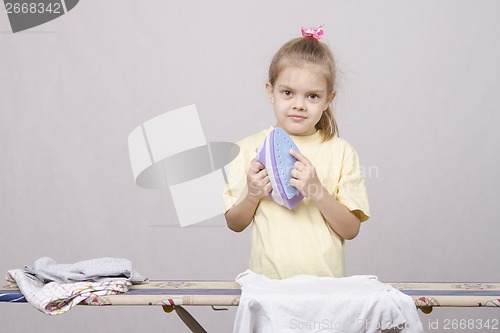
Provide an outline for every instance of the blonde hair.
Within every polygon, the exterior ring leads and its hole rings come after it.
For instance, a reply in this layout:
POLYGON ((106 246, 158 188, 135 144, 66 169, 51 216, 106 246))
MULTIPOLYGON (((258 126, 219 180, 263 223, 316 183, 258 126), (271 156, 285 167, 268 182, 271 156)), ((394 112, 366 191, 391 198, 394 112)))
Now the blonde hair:
MULTIPOLYGON (((291 40, 284 44, 277 52, 273 58, 269 68, 269 81, 273 87, 280 73, 287 65, 304 64, 308 63, 320 65, 323 69, 323 74, 325 78, 327 86, 327 94, 330 95, 334 90, 336 79, 336 67, 333 55, 328 46, 312 37, 300 37, 291 40)), ((320 131, 324 141, 328 140, 338 133, 338 127, 330 105, 329 105, 322 115, 319 121, 314 127, 320 131)))

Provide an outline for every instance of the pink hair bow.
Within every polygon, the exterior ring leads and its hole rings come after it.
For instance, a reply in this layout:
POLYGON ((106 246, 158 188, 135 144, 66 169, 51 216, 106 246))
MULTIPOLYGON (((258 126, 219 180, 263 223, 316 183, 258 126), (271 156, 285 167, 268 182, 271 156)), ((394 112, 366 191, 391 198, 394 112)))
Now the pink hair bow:
POLYGON ((305 37, 312 37, 318 40, 323 37, 323 25, 321 25, 315 28, 307 28, 303 27, 301 28, 302 34, 305 37))

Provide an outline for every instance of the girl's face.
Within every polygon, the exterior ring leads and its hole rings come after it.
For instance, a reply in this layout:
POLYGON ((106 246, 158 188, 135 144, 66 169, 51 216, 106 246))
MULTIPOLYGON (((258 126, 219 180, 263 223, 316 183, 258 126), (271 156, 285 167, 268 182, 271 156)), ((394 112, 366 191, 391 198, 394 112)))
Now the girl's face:
POLYGON ((282 70, 273 86, 270 82, 266 83, 266 89, 274 107, 274 111, 277 121, 276 127, 281 127, 290 135, 302 136, 311 135, 316 132, 315 126, 319 121, 323 113, 328 107, 335 95, 334 91, 328 94, 326 81, 322 73, 320 65, 310 64, 287 66, 282 70))

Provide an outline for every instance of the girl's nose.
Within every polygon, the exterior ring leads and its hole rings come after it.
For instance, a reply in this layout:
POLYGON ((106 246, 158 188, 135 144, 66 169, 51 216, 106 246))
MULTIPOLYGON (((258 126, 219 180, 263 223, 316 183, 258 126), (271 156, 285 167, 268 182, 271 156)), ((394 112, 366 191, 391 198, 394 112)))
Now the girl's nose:
POLYGON ((306 109, 305 108, 304 101, 301 99, 296 99, 294 104, 293 109, 296 110, 302 111, 306 109))

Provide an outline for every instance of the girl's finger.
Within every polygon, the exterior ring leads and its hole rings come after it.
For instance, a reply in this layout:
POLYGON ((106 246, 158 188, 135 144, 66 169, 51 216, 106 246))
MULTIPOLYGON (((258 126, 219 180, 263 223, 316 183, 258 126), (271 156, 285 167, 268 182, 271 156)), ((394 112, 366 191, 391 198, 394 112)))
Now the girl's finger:
POLYGON ((267 171, 265 168, 261 170, 257 173, 260 178, 263 179, 268 176, 267 171))
POLYGON ((300 190, 298 186, 299 186, 299 181, 297 179, 293 178, 289 180, 289 182, 291 186, 295 186, 294 187, 300 190))
POLYGON ((294 163, 294 169, 295 169, 301 172, 305 170, 306 167, 302 162, 298 161, 294 163))
POLYGON ((269 181, 269 183, 265 185, 264 190, 266 194, 270 194, 269 193, 272 189, 272 185, 269 181))
POLYGON ((298 179, 300 176, 300 171, 296 170, 298 169, 293 169, 291 172, 291 176, 296 179, 298 179))
POLYGON ((251 162, 250 166, 250 170, 251 170, 256 173, 257 173, 264 169, 265 171, 265 168, 262 163, 255 161, 255 159, 254 158, 251 162))
POLYGON ((296 158, 297 158, 298 161, 305 165, 306 165, 310 164, 309 160, 303 155, 302 154, 298 152, 293 149, 291 149, 290 152, 290 154, 296 158))

